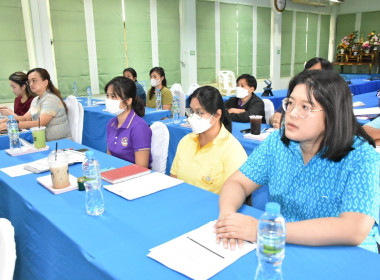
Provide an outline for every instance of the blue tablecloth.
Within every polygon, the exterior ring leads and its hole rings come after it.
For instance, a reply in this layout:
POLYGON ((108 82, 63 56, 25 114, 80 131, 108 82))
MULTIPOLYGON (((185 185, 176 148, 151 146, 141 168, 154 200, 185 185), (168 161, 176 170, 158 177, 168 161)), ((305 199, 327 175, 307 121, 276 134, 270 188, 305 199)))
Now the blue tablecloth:
POLYGON ((380 88, 380 80, 376 80, 372 81, 360 79, 353 79, 355 80, 351 80, 351 85, 350 83, 349 87, 351 91, 354 95, 358 95, 370 92, 379 90, 380 88))
MULTIPOLYGON (((106 138, 106 127, 109 120, 115 116, 105 111, 105 105, 101 105, 90 107, 86 106, 86 100, 80 98, 79 100, 84 107, 84 115, 83 132, 82 143, 92 148, 105 152, 107 151, 106 138)), ((162 119, 171 116, 171 110, 165 110, 157 111, 157 109, 145 107, 145 115, 143 118, 149 126, 154 122, 162 119)))
MULTIPOLYGON (((170 173, 171 166, 174 159, 179 141, 186 135, 192 131, 190 127, 184 127, 179 124, 174 124, 172 119, 162 121, 167 125, 170 134, 168 155, 167 164, 166 174, 170 173)), ((246 123, 232 122, 232 133, 242 145, 248 155, 253 151, 253 149, 260 145, 261 141, 244 138, 244 134, 239 131, 250 128, 250 123, 246 123)), ((262 129, 270 126, 262 123, 262 129)), ((186 118, 182 118, 182 123, 184 123, 186 118)))
MULTIPOLYGON (((8 135, 0 135, 0 150, 7 149, 9 149, 9 139, 8 135)), ((20 133, 20 138, 24 139, 29 142, 32 143, 33 143, 33 139, 32 134, 30 130, 23 132, 20 133)))
MULTIPOLYGON (((198 227, 218 217, 218 195, 206 191, 184 183, 172 188, 132 201, 128 201, 103 189, 105 204, 105 213, 99 217, 88 216, 85 211, 85 192, 73 191, 58 195, 54 195, 37 183, 35 178, 49 174, 33 174, 12 178, 0 171, 0 217, 8 218, 15 228, 17 258, 14 279, 68 279, 72 280, 81 279, 188 279, 182 275, 162 265, 146 256, 150 249, 198 227)), ((283 269, 283 279, 377 279, 380 256, 360 248, 346 246, 312 247, 287 244, 283 269)), ((253 279, 257 265, 256 251, 252 251, 216 275, 211 279, 253 279)), ((0 168, 17 164, 47 156, 49 151, 10 158, 4 151, 0 151, 0 157, 7 160, 0 161, 0 168)), ((126 162, 96 151, 94 156, 99 160, 101 168, 124 166, 126 162)), ((262 212, 244 205, 239 211, 258 218, 262 212)), ((69 140, 59 140, 60 148, 79 148, 84 147, 69 140)), ((77 164, 69 167, 69 172, 75 176, 82 176, 81 166, 77 164)), ((56 142, 50 142, 52 149, 56 142)))

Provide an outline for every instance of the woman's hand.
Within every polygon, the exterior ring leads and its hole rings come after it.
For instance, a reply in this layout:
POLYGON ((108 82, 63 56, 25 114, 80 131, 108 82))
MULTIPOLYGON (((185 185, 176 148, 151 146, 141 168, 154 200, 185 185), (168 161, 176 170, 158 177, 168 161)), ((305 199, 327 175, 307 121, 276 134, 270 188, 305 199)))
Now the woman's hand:
POLYGON ((8 107, 4 106, 2 106, 1 105, 0 110, 1 115, 7 116, 12 115, 14 115, 13 111, 8 107))
POLYGON ((258 220, 250 216, 245 215, 238 213, 231 213, 227 215, 219 218, 215 225, 215 229, 217 238, 218 245, 222 240, 224 248, 230 247, 233 251, 236 247, 236 242, 241 249, 244 243, 244 240, 253 242, 256 241, 257 230, 258 220))
POLYGON ((237 114, 243 113, 246 111, 243 109, 233 108, 229 108, 231 109, 228 109, 228 111, 231 115, 232 113, 237 114))
POLYGON ((0 122, 0 130, 6 130, 7 128, 6 122, 2 122, 1 124, 0 122))

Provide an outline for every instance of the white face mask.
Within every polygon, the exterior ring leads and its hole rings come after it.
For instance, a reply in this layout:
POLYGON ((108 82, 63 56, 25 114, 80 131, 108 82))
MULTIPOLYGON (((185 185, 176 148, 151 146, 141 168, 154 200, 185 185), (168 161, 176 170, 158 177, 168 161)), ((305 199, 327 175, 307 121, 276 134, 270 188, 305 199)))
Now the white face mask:
POLYGON ((151 82, 151 86, 154 87, 155 87, 161 84, 161 83, 160 79, 156 79, 158 80, 152 78, 150 81, 151 82))
POLYGON ((123 108, 125 109, 120 109, 120 105, 121 101, 118 100, 106 99, 106 109, 109 113, 117 115, 121 114, 127 107, 123 108))
POLYGON ((215 115, 212 115, 209 119, 201 118, 200 118, 194 114, 193 114, 188 117, 188 122, 189 122, 193 132, 196 134, 199 134, 204 132, 211 128, 211 127, 214 123, 211 124, 210 122, 211 118, 215 115))
POLYGON ((236 87, 236 97, 239 98, 245 98, 249 94, 248 90, 242 87, 236 87))

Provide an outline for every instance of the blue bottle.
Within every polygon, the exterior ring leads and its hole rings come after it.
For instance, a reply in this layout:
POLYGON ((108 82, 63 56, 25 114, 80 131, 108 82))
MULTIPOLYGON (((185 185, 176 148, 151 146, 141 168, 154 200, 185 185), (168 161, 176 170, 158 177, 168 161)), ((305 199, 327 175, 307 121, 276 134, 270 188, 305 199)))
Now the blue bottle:
POLYGON ((87 87, 87 106, 91 106, 92 104, 91 100, 92 98, 92 94, 91 87, 87 87))
POLYGON ((173 98, 172 107, 173 119, 173 123, 177 124, 180 123, 181 119, 180 118, 180 102, 178 96, 174 96, 173 98))
POLYGON ((13 115, 9 115, 11 116, 8 116, 7 125, 7 129, 10 142, 10 147, 11 151, 17 152, 20 151, 21 147, 21 143, 19 137, 19 129, 17 121, 15 120, 13 115))
POLYGON ((160 89, 157 89, 156 92, 156 109, 157 111, 162 110, 162 97, 160 89))
POLYGON ((282 262, 285 256, 286 223, 283 217, 280 213, 280 204, 273 202, 267 203, 265 213, 260 218, 258 226, 257 239, 257 248, 258 266, 256 271, 255 280, 265 280, 269 279, 274 280, 282 280, 282 269, 281 271, 282 262))
POLYGON ((76 97, 78 97, 78 93, 77 84, 74 80, 73 85, 73 95, 76 97))
POLYGON ((104 200, 101 188, 102 186, 101 182, 100 169, 99 163, 95 160, 93 156, 94 152, 92 151, 86 151, 86 157, 82 164, 82 167, 84 179, 84 184, 86 191, 86 208, 87 214, 94 216, 101 215, 104 211, 104 200))

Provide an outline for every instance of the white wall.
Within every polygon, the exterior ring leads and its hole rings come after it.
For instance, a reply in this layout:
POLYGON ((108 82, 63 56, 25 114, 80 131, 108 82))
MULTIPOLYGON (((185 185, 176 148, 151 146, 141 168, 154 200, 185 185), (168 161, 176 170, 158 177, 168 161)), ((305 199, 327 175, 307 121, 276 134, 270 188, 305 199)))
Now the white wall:
POLYGON ((338 5, 338 14, 346 14, 353 13, 366 12, 379 11, 380 9, 380 1, 378 0, 344 0, 344 3, 338 5))

